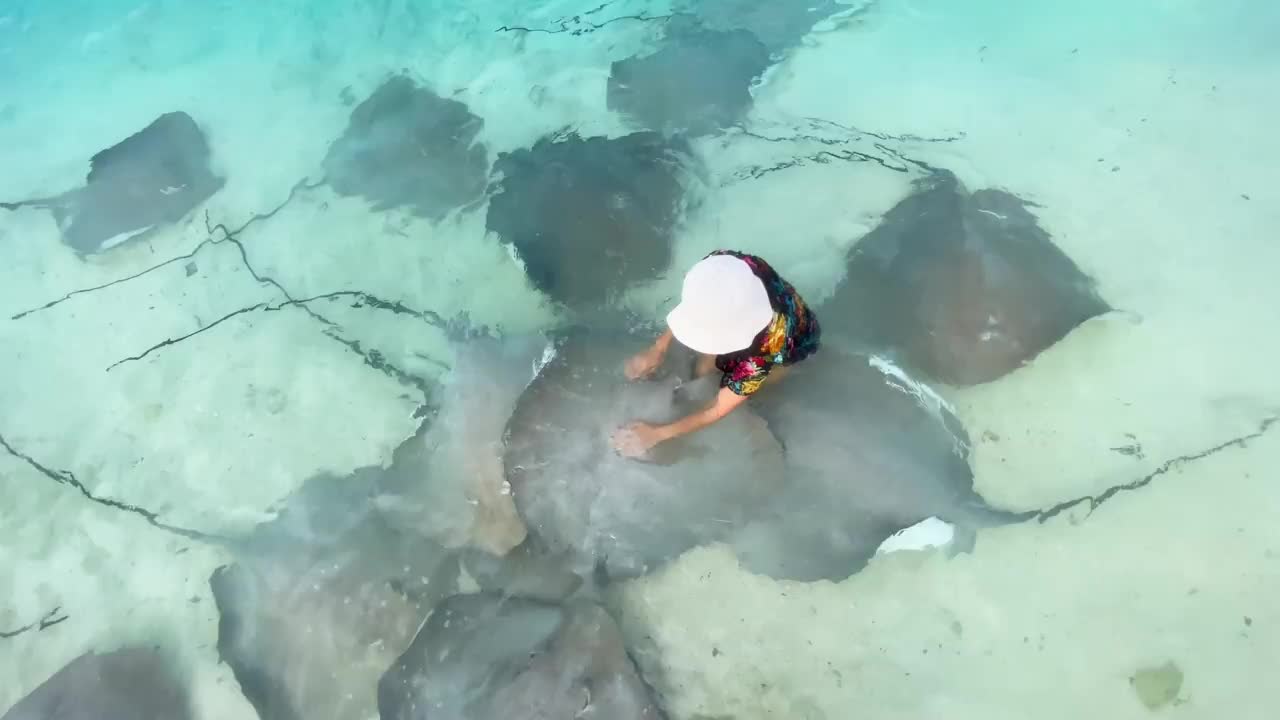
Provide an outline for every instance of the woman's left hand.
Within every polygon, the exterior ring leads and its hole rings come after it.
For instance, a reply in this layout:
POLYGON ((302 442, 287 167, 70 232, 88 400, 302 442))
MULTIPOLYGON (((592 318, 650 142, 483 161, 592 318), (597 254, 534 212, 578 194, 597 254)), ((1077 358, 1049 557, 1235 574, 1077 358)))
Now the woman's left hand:
POLYGON ((616 430, 612 436, 612 443, 616 451, 627 457, 638 458, 643 456, 663 439, 657 427, 643 422, 634 422, 616 430))

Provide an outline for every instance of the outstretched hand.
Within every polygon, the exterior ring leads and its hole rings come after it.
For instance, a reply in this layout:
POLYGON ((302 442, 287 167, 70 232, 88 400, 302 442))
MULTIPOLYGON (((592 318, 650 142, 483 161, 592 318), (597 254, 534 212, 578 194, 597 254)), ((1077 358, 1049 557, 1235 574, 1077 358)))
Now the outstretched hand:
POLYGON ((662 365, 663 355, 651 348, 643 351, 628 359, 624 368, 624 372, 628 380, 637 380, 650 376, 662 365))
POLYGON ((614 448, 621 455, 632 458, 640 458, 646 455, 650 449, 659 443, 662 439, 658 430, 655 426, 642 422, 633 422, 616 430, 610 439, 614 448))

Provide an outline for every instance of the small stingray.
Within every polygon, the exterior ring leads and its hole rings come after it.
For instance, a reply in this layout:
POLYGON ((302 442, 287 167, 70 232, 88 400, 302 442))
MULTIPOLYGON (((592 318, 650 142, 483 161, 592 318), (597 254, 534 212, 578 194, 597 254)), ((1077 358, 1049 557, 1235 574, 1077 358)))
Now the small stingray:
POLYGON ((616 624, 600 606, 576 601, 566 607, 484 593, 451 597, 440 604, 417 635, 412 644, 378 683, 378 707, 381 720, 658 720, 663 716, 624 648, 622 635, 616 624))
POLYGON ((754 35, 744 30, 713 32, 704 30, 669 34, 655 53, 613 62, 606 100, 610 109, 620 112, 647 129, 694 136, 710 134, 735 124, 746 114, 753 102, 749 87, 767 68, 770 60, 768 50, 754 35))
POLYGON ((620 457, 609 442, 613 430, 630 421, 671 422, 707 404, 717 389, 717 376, 686 383, 692 369, 691 356, 672 350, 665 378, 629 383, 623 375, 624 360, 644 345, 617 332, 572 332, 563 340, 556 355, 522 395, 507 426, 505 466, 518 509, 532 537, 545 551, 572 555, 581 574, 600 569, 607 578, 637 576, 695 546, 728 537, 776 491, 783 479, 781 447, 750 407, 740 408, 722 421, 695 434, 659 445, 648 462, 620 457))
POLYGON ((841 335, 874 352, 893 351, 903 365, 932 379, 964 386, 994 380, 1030 361, 1081 323, 1111 309, 1097 294, 1094 283, 1053 242, 1019 198, 1003 191, 987 189, 968 194, 951 172, 940 171, 917 182, 916 192, 887 212, 879 226, 857 243, 848 262, 847 279, 819 310, 827 336, 841 335))
POLYGON ((81 655, 56 673, 4 714, 0 720, 188 720, 194 716, 186 683, 175 675, 173 659, 153 649, 133 647, 100 654, 91 652, 81 655))
POLYGON ((669 266, 674 230, 685 206, 685 177, 691 156, 687 143, 652 132, 641 132, 614 139, 598 137, 584 140, 575 134, 540 139, 533 147, 501 155, 495 165, 500 191, 490 199, 486 227, 516 250, 533 285, 559 302, 579 306, 593 306, 625 290, 628 286, 653 279, 669 266))
POLYGON ((481 199, 487 182, 488 158, 486 147, 476 140, 484 123, 461 102, 441 97, 400 74, 387 80, 353 110, 345 133, 330 146, 323 164, 328 182, 339 195, 363 197, 378 211, 403 206, 418 216, 438 220, 451 211, 481 199))
POLYGON ((810 581, 820 579, 841 580, 860 570, 887 538, 930 517, 940 518, 970 536, 977 528, 1022 520, 1020 516, 992 509, 973 489, 973 475, 967 463, 968 438, 959 422, 932 391, 894 368, 825 345, 773 388, 752 401, 785 448, 787 484, 759 519, 734 538, 734 547, 744 567, 775 578, 810 581))
POLYGON ((217 649, 261 717, 273 720, 343 720, 374 715, 376 680, 405 647, 436 601, 457 591, 459 572, 456 557, 427 538, 390 528, 375 510, 370 497, 382 470, 366 469, 344 478, 320 477, 307 482, 275 520, 258 527, 250 537, 238 543, 236 564, 217 569, 209 581, 220 613, 217 649))
POLYGON ((701 25, 714 30, 747 30, 764 42, 770 52, 780 53, 796 45, 820 21, 851 9, 851 5, 829 0, 815 0, 811 2, 798 2, 794 0, 682 0, 675 7, 676 11, 693 15, 701 25))
POLYGON ((64 242, 82 255, 98 253, 167 224, 176 223, 224 186, 224 179, 215 175, 210 168, 210 149, 204 134, 192 118, 184 112, 171 112, 161 116, 141 131, 94 155, 85 186, 55 197, 14 203, 0 203, 0 207, 11 209, 26 205, 51 209, 64 242))

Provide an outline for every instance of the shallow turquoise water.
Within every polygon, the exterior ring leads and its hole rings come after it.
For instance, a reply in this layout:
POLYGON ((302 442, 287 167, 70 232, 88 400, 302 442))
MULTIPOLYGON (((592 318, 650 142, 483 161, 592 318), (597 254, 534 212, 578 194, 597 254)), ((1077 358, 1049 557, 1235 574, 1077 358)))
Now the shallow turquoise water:
MULTIPOLYGON (((7 710, 84 652, 159 646, 196 718, 378 717, 377 685, 440 600, 427 575, 465 594, 492 583, 485 564, 525 536, 503 487, 502 430, 543 351, 535 334, 626 308, 626 323, 660 322, 689 264, 718 246, 766 256, 812 302, 833 315, 851 258, 919 179, 945 168, 970 189, 997 189, 1023 198, 1052 243, 1091 280, 1111 311, 1076 323, 1019 367, 977 383, 932 376, 903 349, 879 348, 923 384, 891 379, 937 417, 946 408, 965 429, 964 461, 978 494, 997 509, 1053 516, 981 529, 971 552, 942 548, 880 554, 845 580, 778 580, 744 562, 722 536, 627 579, 584 591, 616 621, 647 696, 671 718, 1046 717, 1271 717, 1276 697, 1263 678, 1280 657, 1277 431, 1276 237, 1280 9, 1262 2, 1023 3, 884 0, 817 8, 751 2, 457 3, 380 0, 364 3, 6 2, 0 10, 0 202, 49 198, 84 185, 91 158, 173 111, 188 113, 206 141, 216 188, 183 206, 184 189, 126 172, 111 182, 151 196, 105 193, 82 252, 48 206, 0 209, 0 439, 0 709, 7 710), (497 232, 498 188, 523 167, 502 162, 570 129, 584 138, 622 139, 721 94, 730 108, 689 141, 680 183, 651 168, 583 182, 519 207, 497 232), (399 74, 472 120, 443 125, 358 170, 327 159, 366 99, 399 74), (690 92, 610 101, 616 64, 664 50, 691 29, 745 29, 748 39, 688 57, 622 89, 678 86, 684 75, 717 79, 690 92), (232 565, 260 568, 248 646, 229 648, 226 597, 215 598, 210 577, 232 565), (583 244, 557 256, 533 226, 581 217, 583 244), (283 694, 265 705, 244 664, 256 664, 283 694), (480 327, 502 335, 501 349, 460 339, 480 327), (413 170, 414 151, 451 173, 413 170), (144 214, 169 202, 180 209, 159 222, 144 214)), ((522 192, 608 158, 604 143, 569 159, 534 154, 527 167, 553 168, 522 192)), ((851 486, 871 476, 860 461, 894 443, 847 435, 851 486)), ((967 270, 959 261, 935 267, 930 293, 967 270)), ((903 480, 867 459, 887 489, 903 480)), ((964 353, 960 339, 944 338, 937 354, 964 353)), ((1033 300, 990 311, 1017 317, 1033 300)), ((883 313, 920 322, 886 301, 883 313)))

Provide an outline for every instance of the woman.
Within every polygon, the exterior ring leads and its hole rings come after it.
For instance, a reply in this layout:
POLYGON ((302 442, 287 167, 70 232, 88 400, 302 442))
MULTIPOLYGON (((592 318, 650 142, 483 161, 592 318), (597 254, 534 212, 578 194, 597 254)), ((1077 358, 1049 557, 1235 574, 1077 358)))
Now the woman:
POLYGON ((626 377, 634 380, 651 374, 660 367, 673 338, 699 354, 696 375, 700 377, 716 370, 722 373, 719 393, 707 407, 670 424, 657 426, 636 421, 614 432, 613 445, 620 453, 632 457, 642 456, 658 443, 700 430, 727 416, 771 378, 776 382, 787 368, 814 353, 820 345, 820 328, 816 317, 793 287, 759 257, 729 250, 718 250, 708 255, 692 267, 684 279, 681 301, 667 316, 668 330, 649 348, 630 359, 625 366, 626 377))

